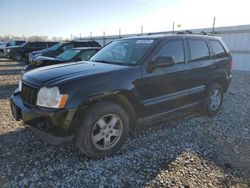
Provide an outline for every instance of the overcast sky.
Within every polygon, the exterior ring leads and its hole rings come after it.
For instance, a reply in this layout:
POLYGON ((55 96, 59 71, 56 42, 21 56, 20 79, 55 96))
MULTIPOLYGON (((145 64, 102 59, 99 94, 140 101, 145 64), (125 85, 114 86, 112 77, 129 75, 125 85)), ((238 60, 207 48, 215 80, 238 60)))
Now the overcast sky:
POLYGON ((13 35, 17 36, 46 35, 50 37, 54 36, 69 37, 73 34, 75 36, 89 36, 91 31, 93 36, 102 35, 104 30, 107 35, 114 34, 118 34, 121 28, 122 34, 135 33, 139 33, 142 25, 145 32, 150 32, 171 30, 173 21, 177 24, 181 24, 181 29, 190 29, 197 28, 212 27, 213 17, 216 16, 216 26, 226 26, 250 24, 250 15, 249 10, 250 4, 250 0, 238 0, 236 1, 222 0, 169 0, 82 0, 0 0, 0 35, 13 35))

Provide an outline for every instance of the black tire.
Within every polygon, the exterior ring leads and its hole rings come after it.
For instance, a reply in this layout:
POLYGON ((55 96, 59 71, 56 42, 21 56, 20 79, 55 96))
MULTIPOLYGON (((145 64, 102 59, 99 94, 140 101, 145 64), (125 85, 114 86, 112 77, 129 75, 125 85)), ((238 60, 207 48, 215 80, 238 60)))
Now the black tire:
POLYGON ((23 57, 21 53, 15 53, 14 56, 14 60, 17 61, 21 61, 23 57))
POLYGON ((217 83, 212 83, 208 91, 207 96, 206 102, 204 103, 203 108, 202 110, 204 114, 211 117, 216 115, 220 109, 223 101, 223 89, 221 85, 217 83), (220 98, 219 102, 214 105, 212 103, 212 96, 215 94, 213 93, 217 90, 219 93, 218 99, 220 98))
MULTIPOLYGON (((89 108, 84 116, 80 121, 80 123, 76 137, 76 145, 79 147, 80 151, 88 157, 97 159, 112 155, 119 150, 126 140, 128 136, 129 130, 129 119, 127 114, 125 110, 120 106, 112 102, 103 101, 95 104, 89 108), (102 149, 101 147, 102 141, 105 147, 104 141, 107 137, 100 140, 100 145, 96 142, 94 142, 94 138, 93 134, 96 130, 95 127, 99 128, 99 132, 103 134, 102 130, 97 122, 103 118, 107 117, 113 115, 118 118, 117 123, 121 127, 122 127, 120 136, 116 141, 112 147, 108 149, 102 149)), ((110 140, 114 137, 109 135, 110 140)), ((111 119, 109 123, 111 124, 111 119)), ((103 131, 107 131, 106 129, 103 131)))

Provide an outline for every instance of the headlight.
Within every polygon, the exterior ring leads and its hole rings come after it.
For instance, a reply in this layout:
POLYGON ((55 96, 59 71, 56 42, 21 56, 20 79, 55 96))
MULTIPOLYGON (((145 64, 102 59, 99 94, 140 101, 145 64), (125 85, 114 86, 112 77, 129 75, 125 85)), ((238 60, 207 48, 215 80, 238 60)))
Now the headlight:
POLYGON ((10 49, 7 49, 8 54, 10 51, 10 49))
POLYGON ((35 103, 39 106, 53 108, 64 108, 65 105, 67 101, 68 97, 68 95, 61 95, 59 89, 57 87, 47 88, 48 87, 44 87, 39 90, 37 98, 37 103, 35 103))
POLYGON ((18 87, 20 92, 22 88, 22 81, 20 79, 19 84, 19 86, 18 87))

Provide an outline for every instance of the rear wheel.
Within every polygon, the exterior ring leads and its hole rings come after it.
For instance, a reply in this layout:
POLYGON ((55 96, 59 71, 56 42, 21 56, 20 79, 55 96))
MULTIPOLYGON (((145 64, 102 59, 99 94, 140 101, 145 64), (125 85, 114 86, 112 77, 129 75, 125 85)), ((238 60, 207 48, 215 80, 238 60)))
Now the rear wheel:
POLYGON ((212 83, 208 92, 207 100, 206 101, 203 108, 204 113, 209 116, 213 116, 217 114, 222 104, 223 98, 223 90, 221 85, 217 83, 212 83))
POLYGON ((91 106, 84 118, 81 120, 79 130, 77 134, 76 141, 76 145, 79 147, 80 151, 89 157, 94 158, 102 158, 106 156, 109 156, 115 153, 124 143, 128 135, 129 129, 129 119, 127 114, 123 108, 116 104, 111 102, 101 102, 91 106))

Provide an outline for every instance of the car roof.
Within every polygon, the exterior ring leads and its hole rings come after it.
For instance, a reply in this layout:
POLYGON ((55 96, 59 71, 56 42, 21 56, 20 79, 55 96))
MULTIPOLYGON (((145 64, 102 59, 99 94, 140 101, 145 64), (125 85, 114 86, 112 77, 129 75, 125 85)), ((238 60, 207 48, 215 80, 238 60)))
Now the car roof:
MULTIPOLYGON (((152 34, 137 36, 127 37, 123 39, 155 39, 172 38, 178 37, 183 38, 187 37, 200 38, 206 38, 217 39, 221 39, 219 38, 221 37, 217 36, 202 34, 191 34, 179 33, 181 34, 175 33, 168 33, 164 34, 152 34)), ((122 38, 121 40, 123 40, 122 38)))
POLYGON ((77 47, 72 49, 81 50, 90 50, 101 49, 101 47, 77 47))

